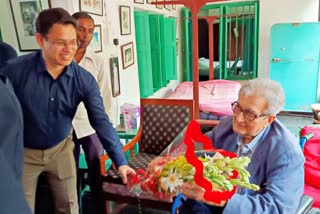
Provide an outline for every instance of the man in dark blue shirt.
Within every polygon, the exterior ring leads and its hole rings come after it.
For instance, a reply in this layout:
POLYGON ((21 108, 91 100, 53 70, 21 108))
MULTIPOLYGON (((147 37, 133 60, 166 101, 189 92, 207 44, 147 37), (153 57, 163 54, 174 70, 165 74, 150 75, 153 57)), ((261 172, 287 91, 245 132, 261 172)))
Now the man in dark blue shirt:
MULTIPOLYGON (((25 199, 22 186, 22 175, 23 153, 23 120, 21 108, 18 100, 14 93, 11 83, 7 77, 0 73, 0 134, 1 138, 0 143, 0 170, 2 174, 0 177, 0 209, 2 214, 21 213, 32 213, 25 199)), ((16 51, 9 45, 3 42, 0 42, 0 68, 8 60, 17 57, 16 51)))
POLYGON ((105 149, 117 168, 124 183, 127 183, 127 176, 132 176, 135 172, 129 167, 122 151, 122 145, 117 134, 105 112, 97 83, 93 76, 77 64, 73 59, 77 46, 76 20, 66 11, 60 7, 41 11, 36 22, 37 33, 35 37, 42 50, 22 56, 6 65, 0 72, 5 73, 11 81, 22 108, 24 119, 24 161, 23 182, 25 194, 30 207, 34 209, 35 191, 38 177, 43 171, 47 171, 49 183, 52 187, 55 200, 56 213, 78 213, 78 208, 76 188, 76 172, 73 154, 74 145, 71 141, 71 123, 79 103, 82 101, 86 107, 91 125, 96 131, 105 149))
POLYGON ((8 44, 4 42, 0 41, 0 67, 2 67, 2 66, 5 62, 9 60, 17 57, 17 54, 14 48, 8 44))

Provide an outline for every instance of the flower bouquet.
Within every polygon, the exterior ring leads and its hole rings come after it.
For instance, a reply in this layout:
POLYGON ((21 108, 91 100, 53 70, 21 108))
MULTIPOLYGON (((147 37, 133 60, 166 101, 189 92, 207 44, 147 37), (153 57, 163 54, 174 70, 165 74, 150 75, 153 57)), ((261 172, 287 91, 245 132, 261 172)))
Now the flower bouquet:
POLYGON ((193 120, 188 126, 183 140, 175 140, 160 156, 156 158, 149 164, 146 172, 143 170, 138 170, 136 175, 131 182, 131 193, 140 194, 143 190, 161 199, 169 199, 180 193, 182 185, 186 182, 194 182, 205 189, 204 199, 211 202, 219 203, 232 197, 235 192, 237 186, 254 190, 259 190, 259 186, 250 183, 249 180, 250 175, 246 168, 251 160, 247 157, 237 157, 236 154, 221 150, 213 149, 210 139, 201 133, 199 124, 193 120))

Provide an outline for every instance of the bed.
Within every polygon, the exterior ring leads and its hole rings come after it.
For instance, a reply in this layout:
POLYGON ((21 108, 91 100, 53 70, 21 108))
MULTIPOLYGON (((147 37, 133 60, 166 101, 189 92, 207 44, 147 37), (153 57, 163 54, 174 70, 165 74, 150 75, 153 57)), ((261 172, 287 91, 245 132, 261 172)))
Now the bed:
MULTIPOLYGON (((199 69, 199 75, 202 76, 209 76, 209 59, 202 57, 198 59, 199 69)), ((227 61, 226 68, 231 70, 235 68, 236 68, 235 72, 239 72, 241 69, 243 65, 243 60, 238 60, 236 61, 227 61)), ((218 61, 214 61, 213 65, 214 71, 214 79, 218 79, 219 77, 219 72, 220 62, 218 61)))
MULTIPOLYGON (((240 82, 225 80, 209 80, 200 82, 199 83, 199 101, 200 119, 219 120, 224 116, 232 114, 232 112, 230 104, 238 99, 238 92, 241 86, 240 82)), ((175 89, 167 98, 170 99, 193 99, 193 82, 181 82, 175 89)))

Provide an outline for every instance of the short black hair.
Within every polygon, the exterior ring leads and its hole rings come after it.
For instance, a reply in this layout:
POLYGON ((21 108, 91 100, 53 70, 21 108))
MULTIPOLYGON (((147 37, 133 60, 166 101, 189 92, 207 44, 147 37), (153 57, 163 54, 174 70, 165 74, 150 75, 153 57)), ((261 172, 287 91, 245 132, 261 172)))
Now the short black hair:
POLYGON ((38 16, 36 22, 36 29, 37 33, 39 33, 44 37, 46 37, 49 31, 54 24, 64 24, 62 25, 72 24, 77 30, 77 22, 68 12, 62 8, 49 8, 51 9, 46 9, 41 11, 38 16))
POLYGON ((10 45, 2 41, 0 41, 0 69, 5 63, 5 62, 9 60, 17 57, 17 53, 15 49, 10 45))
POLYGON ((86 12, 80 11, 82 12, 77 12, 72 15, 72 17, 76 19, 77 20, 81 18, 87 18, 92 20, 94 24, 94 19, 86 12))

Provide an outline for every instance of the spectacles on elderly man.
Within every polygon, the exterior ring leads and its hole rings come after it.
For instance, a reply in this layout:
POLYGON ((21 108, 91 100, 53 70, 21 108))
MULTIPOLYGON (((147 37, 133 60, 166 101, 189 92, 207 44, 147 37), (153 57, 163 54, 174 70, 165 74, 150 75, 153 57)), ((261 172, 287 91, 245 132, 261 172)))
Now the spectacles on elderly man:
POLYGON ((263 114, 259 115, 256 113, 250 110, 244 110, 241 106, 236 100, 235 102, 231 103, 231 106, 233 113, 238 114, 240 114, 242 112, 245 119, 249 121, 253 121, 258 118, 266 116, 268 116, 268 114, 263 114))

